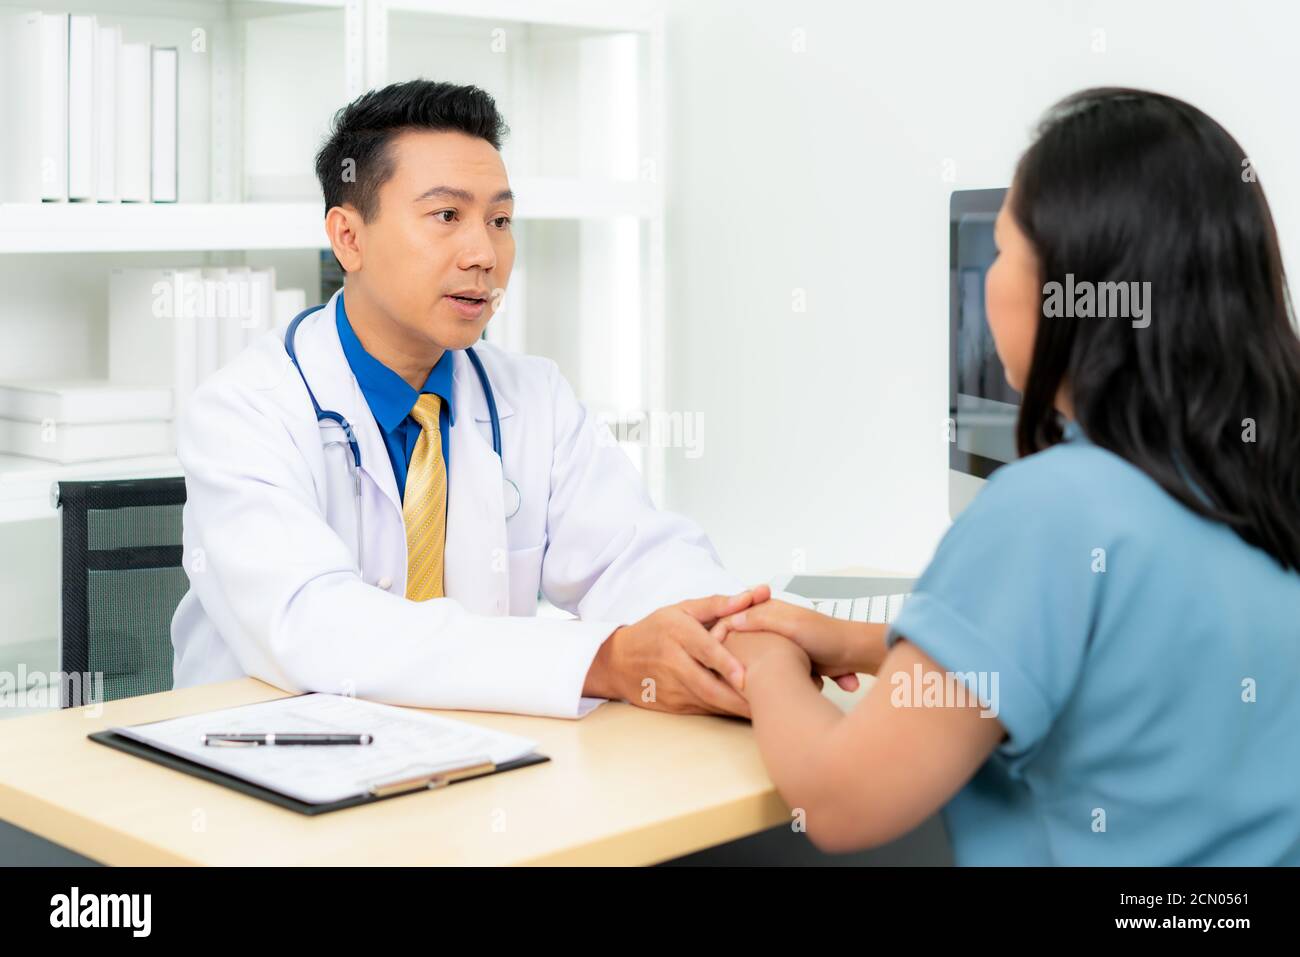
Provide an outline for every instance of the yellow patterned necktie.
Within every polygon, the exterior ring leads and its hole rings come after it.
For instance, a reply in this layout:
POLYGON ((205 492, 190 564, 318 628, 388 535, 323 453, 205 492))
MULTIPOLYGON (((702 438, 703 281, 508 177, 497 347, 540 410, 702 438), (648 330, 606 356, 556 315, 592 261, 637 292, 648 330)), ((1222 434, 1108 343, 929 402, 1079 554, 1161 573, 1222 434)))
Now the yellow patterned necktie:
POLYGON ((403 514, 407 537, 408 565, 406 597, 417 602, 444 596, 444 555, 448 484, 442 449, 439 414, 441 401, 437 395, 422 394, 409 414, 422 428, 409 463, 403 501, 403 514))

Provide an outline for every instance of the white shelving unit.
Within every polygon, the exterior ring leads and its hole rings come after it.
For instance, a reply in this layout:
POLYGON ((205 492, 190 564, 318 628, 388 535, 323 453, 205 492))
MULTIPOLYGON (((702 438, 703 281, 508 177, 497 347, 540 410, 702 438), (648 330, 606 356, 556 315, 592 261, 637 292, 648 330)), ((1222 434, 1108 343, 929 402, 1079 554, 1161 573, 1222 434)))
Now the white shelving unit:
MULTIPOLYGON (((506 347, 554 357, 588 406, 617 429, 664 408, 663 215, 664 34, 662 13, 654 2, 483 0, 371 0, 366 9, 366 79, 369 87, 420 77, 476 83, 494 96, 512 130, 502 150, 517 198, 518 259, 505 310, 488 327, 488 338, 506 347)), ((663 500, 664 450, 644 441, 624 443, 657 500, 663 500)))
MULTIPOLYGON (((98 14, 101 23, 121 24, 124 40, 177 46, 180 51, 179 202, 171 204, 72 203, 0 204, 0 379, 102 376, 106 372, 107 274, 117 266, 272 265, 315 298, 320 250, 328 248, 312 160, 335 110, 367 89, 418 76, 482 86, 495 96, 512 130, 503 151, 515 194, 518 255, 505 310, 493 319, 487 336, 503 346, 553 357, 590 407, 614 424, 663 407, 663 24, 656 0, 66 0, 0 0, 0 14, 29 9, 98 14)), ((56 531, 49 488, 60 480, 180 475, 174 456, 110 460, 68 466, 0 454, 0 550, 36 547, 44 556, 30 572, 20 561, 4 562, 0 596, 24 601, 0 644, 49 639, 58 586, 47 572, 56 531)), ((658 500, 663 496, 663 450, 634 443, 626 446, 658 500)))
MULTIPOLYGON (((31 204, 0 204, 0 254, 31 254, 111 252, 328 249, 320 201, 282 202, 261 201, 233 203, 127 204, 55 203, 31 204)), ((512 182, 519 197, 516 220, 599 220, 623 217, 643 219, 655 216, 662 203, 656 184, 555 177, 515 177, 512 182)))
POLYGON ((28 521, 49 518, 53 513, 52 486, 59 481, 104 480, 176 476, 181 474, 179 463, 174 456, 155 456, 97 461, 66 465, 18 456, 0 455, 0 523, 28 521))
MULTIPOLYGON (((316 252, 326 246, 319 199, 302 196, 302 180, 281 199, 262 195, 249 200, 250 191, 286 180, 275 166, 263 170, 249 140, 260 141, 270 122, 256 106, 267 100, 296 106, 290 112, 320 132, 303 138, 299 158, 312 152, 334 109, 364 89, 365 0, 58 0, 0 0, 0 14, 33 9, 98 15, 100 22, 121 25, 124 40, 176 46, 180 52, 179 203, 0 203, 0 337, 7 345, 0 355, 0 378, 102 376, 106 369, 106 292, 109 270, 122 265, 237 265, 250 253, 273 252, 296 258, 297 272, 318 283, 316 252), (288 32, 299 35, 295 59, 322 61, 335 80, 307 93, 290 70, 277 76, 269 50, 288 32)), ((0 541, 6 524, 53 518, 50 488, 58 480, 130 478, 181 474, 175 456, 115 459, 67 465, 0 454, 0 541)), ((24 91, 4 90, 0 95, 21 96, 24 91)))
POLYGON ((325 248, 326 242, 319 203, 297 202, 289 203, 263 202, 251 203, 110 204, 98 205, 86 203, 0 204, 0 254, 30 254, 171 251, 194 251, 325 248))

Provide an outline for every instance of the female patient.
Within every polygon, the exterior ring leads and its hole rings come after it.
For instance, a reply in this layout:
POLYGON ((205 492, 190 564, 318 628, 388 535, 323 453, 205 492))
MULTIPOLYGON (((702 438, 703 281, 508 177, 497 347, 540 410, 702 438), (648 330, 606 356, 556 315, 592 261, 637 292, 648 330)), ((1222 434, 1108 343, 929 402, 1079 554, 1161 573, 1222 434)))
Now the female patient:
POLYGON ((941 807, 960 864, 1300 864, 1300 352, 1270 210, 1241 147, 1216 122, 1184 102, 1148 92, 1107 89, 1079 93, 1051 109, 1019 165, 996 226, 997 259, 987 274, 986 312, 1009 383, 1023 395, 1017 435, 1021 460, 1001 469, 953 525, 893 627, 846 623, 771 600, 719 623, 716 630, 745 666, 744 688, 762 755, 780 792, 820 848, 841 851, 871 847, 901 836, 941 807), (1130 284, 1129 318, 1075 318, 1049 294, 1070 276, 1075 297, 1103 282, 1130 284), (809 672, 876 672, 879 680, 847 715, 809 686, 809 672), (1145 295, 1140 318, 1132 296, 1145 295))

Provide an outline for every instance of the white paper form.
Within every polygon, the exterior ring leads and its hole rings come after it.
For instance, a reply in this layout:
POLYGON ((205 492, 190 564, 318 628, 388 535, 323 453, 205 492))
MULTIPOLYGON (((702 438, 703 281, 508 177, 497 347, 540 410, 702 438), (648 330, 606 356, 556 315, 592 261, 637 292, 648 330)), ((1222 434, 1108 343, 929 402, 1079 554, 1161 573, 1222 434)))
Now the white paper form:
POLYGON ((134 726, 112 728, 116 733, 308 803, 329 803, 366 793, 372 785, 463 766, 479 756, 499 765, 535 752, 535 741, 416 711, 338 695, 315 693, 134 726), (203 733, 254 732, 370 733, 375 739, 371 745, 293 745, 226 747, 203 745, 203 733))

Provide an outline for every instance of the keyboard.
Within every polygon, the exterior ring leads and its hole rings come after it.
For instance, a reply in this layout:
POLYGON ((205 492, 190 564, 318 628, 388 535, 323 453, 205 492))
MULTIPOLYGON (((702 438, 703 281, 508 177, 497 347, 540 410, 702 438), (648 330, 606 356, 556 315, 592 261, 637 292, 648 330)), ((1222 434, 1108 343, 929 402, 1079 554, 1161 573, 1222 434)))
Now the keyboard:
POLYGON ((914 589, 916 579, 893 576, 826 576, 797 574, 772 581, 773 597, 841 620, 882 624, 893 624, 914 589))
POLYGON ((809 603, 815 611, 837 619, 871 623, 893 623, 911 593, 899 593, 847 599, 810 599, 809 603))

